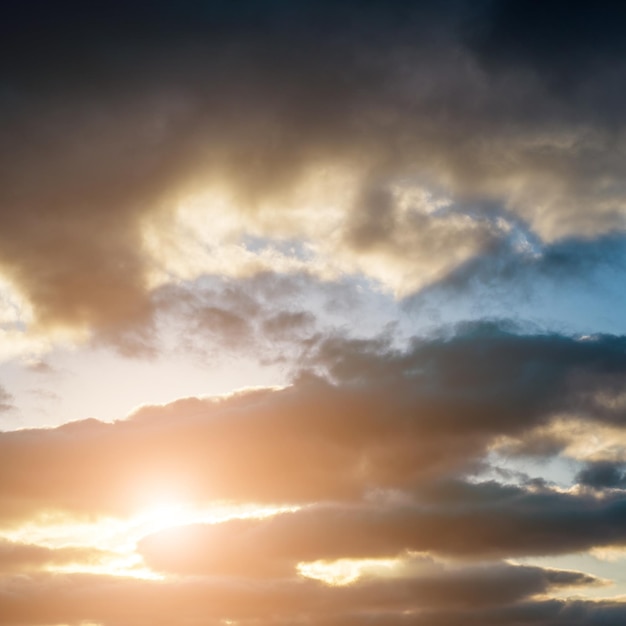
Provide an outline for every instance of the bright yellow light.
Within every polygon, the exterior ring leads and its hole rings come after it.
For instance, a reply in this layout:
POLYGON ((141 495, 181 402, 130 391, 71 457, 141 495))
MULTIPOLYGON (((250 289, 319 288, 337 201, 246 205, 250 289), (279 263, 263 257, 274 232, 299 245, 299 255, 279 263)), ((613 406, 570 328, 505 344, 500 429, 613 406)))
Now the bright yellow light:
POLYGON ((92 564, 80 563, 74 563, 66 565, 47 568, 50 571, 61 573, 78 573, 104 575, 120 577, 135 578, 147 580, 164 580, 164 576, 149 569, 145 564, 141 556, 137 554, 114 554, 104 557, 99 563, 92 564))
POLYGON ((137 551, 137 544, 142 538, 165 529, 195 524, 214 524, 237 518, 261 518, 288 511, 294 511, 298 507, 260 507, 252 504, 235 506, 217 504, 202 508, 170 500, 163 499, 134 516, 126 519, 116 518, 101 518, 91 521, 80 521, 59 516, 52 516, 0 533, 0 539, 54 549, 67 548, 81 548, 100 551, 97 556, 86 562, 74 562, 46 567, 51 571, 70 573, 87 573, 150 579, 163 579, 162 575, 149 569, 137 551))
POLYGON ((197 522, 198 514, 191 509, 179 503, 164 501, 153 506, 138 515, 136 519, 142 530, 147 534, 170 528, 177 526, 181 526, 197 522))
POLYGON ((325 561, 321 560, 312 562, 299 563, 297 567, 298 572, 303 576, 324 582, 335 586, 346 585, 356 581, 363 575, 372 574, 379 576, 392 573, 393 569, 401 565, 403 561, 399 559, 341 559, 334 561, 325 561))

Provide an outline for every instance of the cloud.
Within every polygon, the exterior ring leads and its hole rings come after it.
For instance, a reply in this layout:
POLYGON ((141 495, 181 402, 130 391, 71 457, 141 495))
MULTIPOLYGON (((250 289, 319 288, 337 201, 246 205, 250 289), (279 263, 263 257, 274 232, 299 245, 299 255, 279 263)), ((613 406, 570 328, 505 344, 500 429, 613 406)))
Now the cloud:
MULTIPOLYGON (((250 354, 260 361, 283 360, 295 361, 314 344, 318 336, 332 328, 335 316, 324 314, 323 307, 329 307, 334 294, 326 285, 304 274, 288 276, 266 273, 262 273, 248 279, 226 280, 213 276, 188 284, 163 286, 153 293, 152 301, 160 334, 175 333, 177 344, 174 349, 187 354, 197 354, 202 358, 210 358, 216 353, 250 354), (311 313, 310 308, 321 309, 318 315, 311 313)), ((126 352, 132 352, 133 343, 128 341, 125 334, 112 337, 126 352)), ((163 350, 157 331, 148 342, 155 350, 163 350)), ((336 286, 344 292, 343 299, 349 299, 354 288, 345 283, 336 286)))
POLYGON ((127 3, 122 7, 87 7, 68 0, 51 8, 37 0, 5 9, 0 33, 5 49, 0 107, 7 122, 0 157, 3 172, 0 199, 0 270, 30 305, 32 329, 70 328, 84 333, 94 328, 104 332, 151 318, 150 293, 156 283, 215 271, 237 276, 273 269, 301 271, 304 262, 296 253, 259 253, 246 247, 247 237, 305 242, 312 256, 305 262, 325 278, 363 272, 400 295, 409 294, 497 244, 518 219, 545 242, 565 236, 593 237, 623 228, 624 205, 622 144, 616 114, 624 105, 618 85, 625 69, 614 27, 625 19, 621 10, 606 7, 589 19, 587 6, 552 7, 540 20, 540 47, 529 44, 530 9, 526 3, 454 3, 449 7, 376 1, 239 3, 236 10, 220 3, 127 3), (198 197, 201 229, 193 228, 182 216, 198 197), (503 207, 500 220, 477 207, 486 202, 503 207), (605 21, 614 35, 600 37, 605 21), (548 61, 537 63, 538 49, 548 61), (548 28, 555 20, 565 28, 548 28))
MULTIPOLYGON (((561 297, 578 297, 581 289, 603 293, 607 283, 614 283, 626 260, 625 238, 621 235, 610 235, 595 239, 567 238, 551 244, 544 244, 522 224, 517 224, 506 237, 485 254, 474 257, 454 269, 441 280, 426 287, 407 299, 406 303, 412 310, 431 303, 450 306, 465 296, 470 296, 474 306, 487 313, 499 305, 505 311, 521 301, 528 301, 533 296, 545 289, 552 291, 558 290, 561 297)), ((564 317, 559 310, 559 319, 564 317)))
POLYGON ((444 556, 472 560, 577 553, 597 547, 625 544, 626 534, 623 529, 626 512, 626 499, 622 493, 600 497, 586 493, 563 493, 547 488, 525 488, 489 483, 461 483, 436 484, 415 499, 406 496, 397 500, 348 505, 318 505, 260 520, 233 520, 215 525, 201 525, 165 530, 141 541, 140 550, 149 565, 155 569, 178 574, 206 574, 218 572, 225 575, 271 576, 288 575, 301 562, 347 559, 394 558, 412 552, 428 552, 444 556))
POLYGON ((583 485, 599 489, 606 488, 621 488, 626 487, 626 473, 624 470, 624 465, 607 461, 598 461, 587 464, 583 469, 579 471, 576 477, 579 483, 583 485))
MULTIPOLYGON (((261 364, 281 365, 289 385, 143 407, 113 423, 85 420, 60 426, 0 433, 0 625, 137 626, 236 623, 240 626, 402 624, 421 626, 556 626, 626 622, 623 602, 562 599, 572 594, 595 595, 602 581, 584 573, 508 563, 507 558, 575 554, 618 548, 626 542, 624 455, 626 336, 534 332, 506 322, 465 323, 409 338, 397 303, 412 305, 447 296, 457 315, 471 297, 478 308, 516 285, 516 296, 535 285, 558 294, 618 273, 624 259, 626 199, 623 125, 626 11, 615 3, 552 2, 546 8, 525 0, 425 2, 394 0, 200 0, 99 2, 25 0, 0 8, 0 335, 7 355, 27 355, 32 372, 51 373, 45 352, 64 342, 113 347, 125 356, 151 357, 161 353, 209 362, 217 354, 255 354, 261 364), (516 470, 521 458, 584 461, 568 491, 537 478, 512 485, 476 478, 505 454, 516 470), (290 513, 153 531, 169 522, 147 517, 163 502, 189 507, 279 505, 290 513), (376 558, 400 560, 387 571, 365 565, 352 585, 331 586, 298 574, 306 564, 376 558), (102 541, 121 551, 107 554, 93 537, 106 527, 116 536, 102 541), (120 574, 145 575, 140 558, 163 580, 128 579, 120 574), (80 524, 75 545, 67 546, 68 522, 80 524)), ((0 386, 0 412, 13 409, 13 397, 0 386)), ((500 311, 516 310, 503 298, 500 311)))
MULTIPOLYGON (((500 608, 472 611, 426 611, 415 614, 404 614, 396 612, 363 613, 353 612, 324 619, 301 619, 300 624, 307 625, 314 623, 329 626, 349 625, 354 626, 363 626, 373 622, 393 626, 456 626, 463 623, 472 626, 592 626, 610 623, 619 624, 624 618, 624 603, 615 601, 537 600, 500 608)), ((284 621, 274 620, 272 626, 285 625, 284 621)))
POLYGON ((27 544, 0 540, 0 572, 3 576, 20 573, 31 573, 35 571, 80 563, 81 564, 94 564, 107 553, 92 548, 68 547, 55 549, 33 544, 27 544))
POLYGON ((13 396, 8 392, 4 388, 0 387, 0 413, 12 410, 14 408, 13 401, 13 396))
POLYGON ((620 4, 605 2, 592 9, 583 3, 553 2, 538 14, 532 4, 523 0, 513 0, 502 3, 491 3, 491 20, 485 20, 482 25, 474 34, 474 43, 483 62, 493 68, 505 71, 513 66, 527 69, 539 77, 555 92, 565 97, 572 94, 596 73, 601 73, 611 67, 614 57, 623 53, 624 44, 619 31, 626 21, 626 13, 620 4))
POLYGON ((308 359, 310 370, 303 370, 288 388, 247 391, 226 398, 184 399, 165 406, 144 407, 127 419, 108 424, 89 419, 55 428, 0 433, 0 454, 12 470, 0 483, 0 502, 4 520, 28 517, 44 509, 107 514, 127 514, 146 505, 158 490, 179 494, 181 500, 275 503, 296 503, 358 499, 376 490, 412 488, 421 482, 476 469, 486 453, 505 436, 519 439, 571 411, 587 422, 621 428, 624 414, 620 404, 597 401, 603 393, 619 393, 626 360, 623 338, 606 336, 578 339, 555 335, 518 335, 495 325, 460 326, 456 335, 427 340, 418 338, 405 350, 391 347, 388 339, 364 340, 326 339, 308 359))
POLYGON ((348 612, 357 605, 364 614, 380 611, 400 611, 415 608, 445 609, 453 607, 469 613, 483 607, 505 606, 562 586, 585 586, 598 581, 578 572, 496 564, 480 568, 460 569, 450 572, 431 572, 404 579, 367 581, 346 587, 333 587, 309 580, 288 579, 250 582, 244 579, 192 579, 160 582, 81 575, 34 575, 30 577, 0 579, 0 596, 3 608, 0 624, 18 624, 76 623, 86 619, 111 626, 133 624, 169 624, 173 619, 182 624, 196 623, 200 615, 204 623, 217 623, 222 619, 263 622, 275 619, 328 619, 348 612))

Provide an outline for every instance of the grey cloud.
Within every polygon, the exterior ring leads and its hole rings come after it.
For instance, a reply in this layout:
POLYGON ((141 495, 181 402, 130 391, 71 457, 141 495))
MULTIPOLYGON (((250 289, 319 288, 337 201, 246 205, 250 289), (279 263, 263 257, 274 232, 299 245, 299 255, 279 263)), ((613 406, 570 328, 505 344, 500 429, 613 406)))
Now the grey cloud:
MULTIPOLYGON (((471 39, 484 64, 499 71, 505 71, 512 66, 526 69, 541 78, 552 91, 562 97, 570 97, 578 92, 579 88, 595 74, 601 74, 624 52, 624 43, 620 33, 626 22, 626 12, 620 3, 603 1, 592 7, 585 2, 569 2, 558 0, 540 8, 525 0, 513 0, 505 2, 489 2, 488 16, 483 13, 484 21, 474 23, 475 27, 471 39)), ((610 86, 605 84, 605 89, 609 92, 610 86)), ((618 93, 613 93, 613 97, 619 97, 618 93)))
MULTIPOLYGON (((561 299, 576 299, 582 289, 599 297, 607 291, 606 283, 616 283, 620 274, 626 266, 626 241, 620 233, 592 240, 576 238, 569 238, 547 245, 542 242, 522 224, 518 224, 506 238, 498 242, 488 253, 479 255, 458 266, 441 280, 426 287, 404 301, 410 311, 429 306, 447 307, 466 298, 486 312, 498 307, 505 311, 514 306, 527 305, 524 318, 536 313, 527 303, 537 303, 534 297, 543 290, 553 293, 559 293, 561 299)), ((559 311, 560 318, 563 324, 567 324, 566 315, 559 311)))
MULTIPOLYGON (((620 55, 606 54, 617 46, 601 47, 604 75, 579 64, 578 94, 591 94, 585 99, 561 97, 544 83, 525 29, 510 18, 520 5, 526 26, 533 11, 525 4, 507 2, 502 10, 488 3, 453 2, 444 9, 436 3, 355 2, 245 2, 234 9, 225 3, 126 3, 115 8, 61 1, 52 9, 44 2, 4 7, 1 35, 3 46, 1 111, 7 122, 2 137, 1 268, 33 305, 40 326, 59 324, 109 328, 150 317, 147 279, 151 262, 143 252, 142 227, 167 215, 180 199, 216 179, 232 187, 246 219, 253 220, 261 199, 285 195, 313 167, 347 163, 358 175, 362 201, 348 210, 342 251, 360 257, 375 241, 399 264, 411 250, 410 265, 436 253, 439 263, 474 239, 475 254, 501 236, 482 218, 477 221, 462 206, 476 200, 499 200, 547 240, 567 234, 596 235, 623 226, 622 128, 609 111, 623 109, 623 95, 615 88, 625 71, 620 55), (427 187, 447 189, 457 202, 455 212, 471 226, 460 228, 414 212, 398 231, 384 181, 424 181, 427 187), (484 27, 480 46, 467 34, 477 19, 484 27), (484 48, 501 61, 496 70, 484 62, 484 48), (520 37, 502 36, 512 30, 520 37)), ((577 5, 564 13, 595 43, 604 11, 586 21, 589 9, 577 5)), ((576 47, 578 57, 597 57, 589 43, 576 47)), ((573 47, 567 29, 555 35, 564 37, 573 47)), ((550 65, 558 75, 561 64, 550 65)))
POLYGON ((344 558, 391 558, 411 552, 427 552, 464 559, 485 559, 575 553, 601 546, 625 545, 626 498, 621 494, 598 498, 589 494, 564 494, 545 487, 525 488, 488 483, 478 484, 452 483, 435 485, 430 493, 421 491, 419 499, 349 505, 316 506, 262 520, 235 520, 216 525, 201 525, 167 530, 143 540, 140 547, 148 563, 156 569, 175 573, 196 574, 215 572, 232 575, 287 575, 300 561, 333 560, 344 558), (168 549, 168 545, 177 545, 177 550, 168 549))
MULTIPOLYGON (((326 626, 369 626, 376 624, 387 626, 600 626, 621 624, 626 616, 624 603, 619 601, 551 600, 523 602, 509 607, 471 611, 426 611, 415 614, 406 614, 395 612, 360 613, 356 611, 323 619, 302 618, 297 623, 303 626, 314 624, 322 624, 326 626)), ((285 621, 276 620, 271 622, 271 626, 285 626, 285 621)), ((261 622, 250 621, 249 626, 255 625, 260 626, 261 622)))
MULTIPOLYGON (((207 276, 188 285, 166 286, 153 293, 152 300, 158 326, 176 334, 179 349, 209 359, 215 353, 227 351, 232 354, 243 353, 251 355, 264 363, 286 360, 297 362, 299 356, 309 350, 324 332, 333 326, 333 316, 323 314, 314 315, 308 309, 328 305, 332 299, 326 285, 306 275, 282 276, 270 273, 263 273, 247 279, 228 280, 207 276)), ((345 290, 344 297, 349 298, 353 289, 346 285, 334 285, 345 290)), ((151 346, 156 350, 162 349, 155 333, 151 346)), ((117 341, 124 346, 125 338, 122 333, 117 341)))
POLYGON ((13 399, 14 399, 12 395, 2 387, 0 385, 0 413, 8 411, 14 409, 13 399))
POLYGON ((319 372, 301 371, 290 387, 246 392, 224 399, 186 399, 161 407, 145 407, 128 419, 105 425, 93 419, 56 428, 0 433, 0 453, 13 472, 0 482, 0 500, 5 517, 30 515, 42 508, 124 513, 141 504, 143 492, 164 481, 190 498, 267 502, 308 502, 333 499, 355 499, 378 489, 406 488, 437 477, 471 470, 481 461, 490 444, 503 435, 520 437, 565 411, 576 411, 585 419, 620 426, 624 419, 619 405, 604 408, 591 401, 600 393, 620 391, 626 364, 624 338, 605 336, 580 340, 558 335, 517 336, 501 326, 471 325, 457 328, 457 335, 415 340, 405 351, 390 347, 389 338, 374 340, 347 340, 336 337, 319 343, 303 363, 319 372), (43 474, 50 479, 45 486, 38 480, 43 474))
POLYGON ((579 483, 588 486, 598 489, 609 488, 626 488, 626 468, 623 464, 615 463, 608 461, 598 461, 596 462, 588 463, 583 469, 578 472, 576 478, 579 483))
POLYGON ((490 567, 462 570, 445 574, 427 574, 406 579, 366 581, 345 587, 333 587, 309 580, 284 579, 255 582, 243 579, 190 579, 160 582, 82 575, 34 575, 30 577, 0 579, 0 597, 3 609, 0 619, 1 624, 46 624, 52 622, 74 624, 89 619, 108 626, 135 624, 195 624, 199 618, 209 624, 226 619, 266 622, 283 618, 298 621, 302 619, 325 620, 347 613, 356 605, 364 612, 400 611, 423 606, 438 610, 453 607, 469 614, 483 607, 505 606, 564 585, 583 586, 594 583, 594 579, 577 572, 556 571, 500 564, 490 567))

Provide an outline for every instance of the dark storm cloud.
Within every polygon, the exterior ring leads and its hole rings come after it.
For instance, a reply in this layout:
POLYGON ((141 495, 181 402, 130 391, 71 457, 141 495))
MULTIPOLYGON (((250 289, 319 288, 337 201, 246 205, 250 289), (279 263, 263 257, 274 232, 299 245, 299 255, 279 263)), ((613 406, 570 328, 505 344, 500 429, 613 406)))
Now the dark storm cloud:
POLYGON ((588 464, 581 470, 577 474, 576 479, 580 484, 598 489, 609 488, 626 488, 626 467, 624 464, 607 461, 597 461, 588 464))
MULTIPOLYGON (((426 611, 415 614, 405 614, 398 612, 359 613, 353 612, 324 619, 316 618, 303 618, 297 622, 303 626, 321 625, 326 626, 370 626, 374 624, 385 626, 601 626, 622 624, 626 616, 626 607, 621 601, 545 600, 525 602, 502 608, 471 611, 426 611)), ((258 626, 286 626, 287 621, 276 620, 271 622, 247 622, 258 626)))
POLYGON ((622 337, 607 335, 577 338, 551 333, 531 335, 517 334, 514 326, 502 321, 458 324, 453 333, 436 338, 415 339, 405 352, 392 350, 383 343, 372 341, 349 341, 331 338, 321 344, 318 358, 334 380, 347 385, 390 385, 404 389, 404 380, 411 379, 405 390, 407 397, 413 397, 422 409, 420 421, 429 419, 429 428, 446 430, 454 422, 456 428, 470 432, 513 432, 541 422, 554 412, 591 410, 591 419, 599 418, 621 424, 623 417, 619 405, 604 407, 594 403, 594 396, 601 388, 616 393, 621 387, 619 376, 626 362, 626 344, 622 337))
POLYGON ((466 200, 497 200, 547 239, 569 234, 592 236, 623 226, 623 132, 617 112, 623 110, 623 64, 617 36, 624 12, 612 6, 597 8, 559 3, 548 10, 530 2, 426 3, 343 0, 339 2, 132 2, 122 3, 37 2, 3 3, 1 18, 0 111, 4 123, 1 131, 0 262, 3 272, 31 302, 39 325, 115 326, 149 317, 148 278, 153 262, 145 253, 142 233, 147 223, 158 224, 181 199, 216 181, 231 188, 244 224, 258 223, 260 200, 284 198, 312 169, 345 165, 357 173, 355 205, 347 207, 337 253, 360 261, 375 252, 396 265, 400 276, 413 276, 419 263, 433 262, 435 279, 446 269, 445 258, 456 263, 490 246, 502 235, 499 228, 463 208, 466 200), (410 209, 407 217, 389 192, 397 182, 418 181, 451 194, 456 202, 452 220, 410 209), (544 80, 544 74, 569 77, 574 71, 563 68, 568 57, 576 69, 576 97, 564 96, 544 80), (539 46, 535 47, 529 34, 536 17, 539 46), (538 50, 548 60, 537 62, 538 50))
POLYGON ((2 108, 7 123, 3 131, 2 268, 32 302, 41 321, 104 325, 146 316, 144 273, 139 221, 170 202, 194 177, 212 175, 218 169, 238 172, 241 193, 248 196, 256 187, 274 186, 283 168, 287 177, 295 176, 319 128, 323 140, 343 123, 349 107, 353 67, 328 64, 326 49, 340 55, 325 17, 340 16, 339 32, 349 25, 351 4, 336 12, 325 2, 319 10, 312 4, 246 2, 234 8, 226 3, 92 3, 32 3, 4 5, 2 23, 3 63, 0 68, 3 89, 2 108), (320 28, 330 40, 321 53, 318 47, 320 28))
POLYGON ((323 341, 306 361, 320 373, 301 372, 290 387, 246 392, 226 398, 181 400, 162 407, 144 407, 128 419, 109 424, 88 420, 54 428, 0 433, 0 454, 11 472, 0 479, 0 501, 3 519, 26 518, 45 508, 80 512, 125 513, 145 505, 155 490, 165 489, 190 499, 303 503, 333 499, 353 499, 378 489, 406 488, 436 476, 477 468, 489 446, 503 435, 521 438, 555 416, 572 410, 591 423, 606 422, 619 427, 624 420, 619 404, 608 407, 593 401, 599 393, 621 393, 626 365, 625 338, 606 336, 579 340, 557 335, 516 336, 502 327, 486 325, 460 326, 456 335, 428 340, 415 340, 407 350, 392 349, 388 339, 353 341, 337 338, 323 341))
MULTIPOLYGON (((550 87, 566 96, 571 94, 592 74, 601 73, 626 51, 622 34, 626 24, 626 9, 622 3, 611 0, 604 0, 592 5, 583 1, 553 0, 540 6, 529 0, 510 0, 503 2, 491 2, 482 22, 474 22, 473 42, 485 65, 504 71, 514 66, 526 69, 546 81, 550 87)), ((618 89, 613 95, 624 97, 618 89)))
POLYGON ((484 607, 504 606, 565 586, 583 587, 596 583, 596 579, 577 572, 497 564, 489 567, 460 569, 448 572, 428 572, 405 578, 369 580, 346 587, 332 587, 306 579, 288 579, 263 581, 211 578, 159 582, 80 575, 38 576, 0 579, 0 597, 3 609, 0 615, 0 624, 25 624, 76 623, 88 619, 109 626, 156 624, 195 624, 200 617, 203 623, 212 623, 227 619, 264 621, 275 619, 327 619, 350 612, 357 605, 363 612, 398 611, 418 608, 441 609, 455 608, 469 614, 484 607))

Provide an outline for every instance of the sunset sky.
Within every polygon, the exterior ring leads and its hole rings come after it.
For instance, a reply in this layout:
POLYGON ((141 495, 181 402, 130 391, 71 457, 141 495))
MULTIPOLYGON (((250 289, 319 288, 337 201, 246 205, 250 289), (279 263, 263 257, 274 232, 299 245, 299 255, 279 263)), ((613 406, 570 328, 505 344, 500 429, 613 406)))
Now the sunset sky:
POLYGON ((0 11, 0 626, 624 626, 626 618, 626 2, 546 0, 3 0, 0 11))

